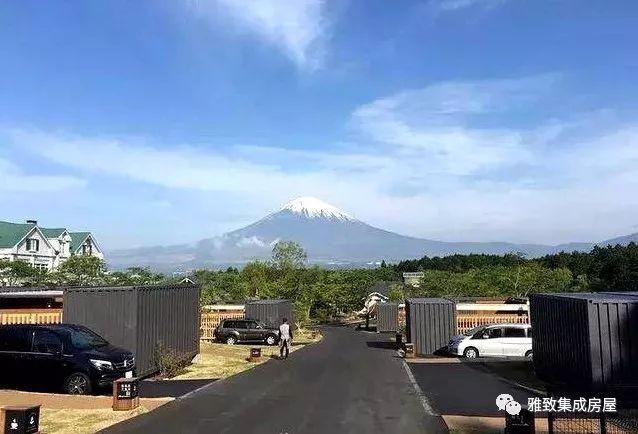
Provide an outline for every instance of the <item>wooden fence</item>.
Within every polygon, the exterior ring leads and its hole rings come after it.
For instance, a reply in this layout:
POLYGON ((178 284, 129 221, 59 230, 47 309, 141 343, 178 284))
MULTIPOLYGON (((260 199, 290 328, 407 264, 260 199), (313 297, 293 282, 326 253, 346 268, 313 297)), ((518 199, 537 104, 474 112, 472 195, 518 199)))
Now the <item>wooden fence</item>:
MULTIPOLYGON (((56 324, 62 322, 62 309, 0 309, 0 325, 21 324, 56 324)), ((501 314, 480 315, 474 314, 472 315, 462 314, 457 316, 457 325, 458 333, 464 333, 475 327, 484 325, 508 323, 525 324, 529 323, 529 315, 501 314)), ((203 311, 201 315, 200 336, 201 340, 209 341, 214 339, 213 333, 215 329, 223 319, 244 318, 244 311, 231 311, 217 312, 203 311)), ((406 321, 403 316, 400 320, 406 321)))
POLYGON ((209 341, 214 339, 213 331, 223 319, 244 318, 244 311, 212 312, 207 312, 203 311, 201 314, 200 339, 202 340, 209 341))
POLYGON ((2 309, 0 312, 0 325, 23 324, 56 324, 62 322, 62 309, 2 309))
POLYGON ((493 315, 457 315, 457 325, 458 333, 461 334, 472 329, 472 328, 485 325, 496 324, 514 323, 515 324, 529 324, 529 316, 526 315, 491 314, 493 315))

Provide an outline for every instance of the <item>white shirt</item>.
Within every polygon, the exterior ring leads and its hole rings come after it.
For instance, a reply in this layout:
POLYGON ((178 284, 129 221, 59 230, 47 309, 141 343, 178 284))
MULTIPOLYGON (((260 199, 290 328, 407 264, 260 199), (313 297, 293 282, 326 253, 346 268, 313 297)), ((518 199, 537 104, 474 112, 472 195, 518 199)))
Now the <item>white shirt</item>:
POLYGON ((288 323, 284 323, 279 326, 279 329, 280 339, 285 340, 290 340, 290 327, 288 323))

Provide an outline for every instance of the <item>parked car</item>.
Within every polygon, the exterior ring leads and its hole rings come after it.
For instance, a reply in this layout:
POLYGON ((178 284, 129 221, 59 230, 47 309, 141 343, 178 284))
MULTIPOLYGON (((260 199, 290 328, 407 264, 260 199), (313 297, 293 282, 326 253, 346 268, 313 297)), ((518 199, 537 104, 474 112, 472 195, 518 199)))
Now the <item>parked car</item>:
POLYGON ((110 387, 115 379, 135 376, 135 360, 131 352, 111 345, 99 335, 84 326, 65 324, 54 325, 8 325, 0 326, 0 383, 19 387, 28 386, 44 386, 72 394, 89 394, 97 389, 110 387))
POLYGON ((220 342, 224 342, 230 345, 241 342, 262 342, 268 345, 273 345, 277 344, 279 338, 278 333, 278 329, 270 327, 259 321, 250 319, 226 319, 221 322, 214 332, 215 339, 220 342))
POLYGON ((448 346, 448 351, 452 354, 463 356, 467 358, 476 358, 481 356, 502 357, 517 356, 532 357, 532 330, 530 324, 500 324, 496 325, 481 326, 475 328, 462 335, 456 336, 449 341, 448 346))

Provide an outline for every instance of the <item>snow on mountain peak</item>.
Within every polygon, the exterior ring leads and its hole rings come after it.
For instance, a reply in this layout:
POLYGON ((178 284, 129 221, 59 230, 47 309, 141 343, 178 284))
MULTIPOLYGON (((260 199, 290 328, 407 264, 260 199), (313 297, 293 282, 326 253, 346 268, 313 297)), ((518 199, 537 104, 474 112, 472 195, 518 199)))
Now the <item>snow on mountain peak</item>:
POLYGON ((286 210, 310 218, 324 218, 333 219, 354 221, 355 219, 346 213, 339 209, 314 197, 300 197, 289 202, 282 207, 282 211, 286 210))

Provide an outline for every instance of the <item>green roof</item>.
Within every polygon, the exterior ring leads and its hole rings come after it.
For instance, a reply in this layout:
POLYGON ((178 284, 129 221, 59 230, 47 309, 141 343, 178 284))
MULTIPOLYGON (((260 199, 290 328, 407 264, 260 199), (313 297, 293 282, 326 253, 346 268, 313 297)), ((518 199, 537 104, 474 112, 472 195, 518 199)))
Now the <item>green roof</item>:
POLYGON ((1 221, 0 222, 0 248, 12 248, 32 230, 36 226, 33 224, 19 224, 1 221))
POLYGON ((91 234, 90 232, 72 232, 68 234, 70 234, 71 238, 70 251, 71 253, 75 253, 79 248, 82 244, 91 234))
POLYGON ((66 229, 64 228, 40 228, 43 234, 48 238, 57 238, 62 235, 62 233, 66 231, 66 229))

